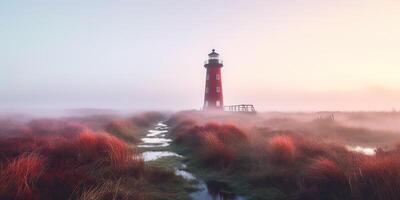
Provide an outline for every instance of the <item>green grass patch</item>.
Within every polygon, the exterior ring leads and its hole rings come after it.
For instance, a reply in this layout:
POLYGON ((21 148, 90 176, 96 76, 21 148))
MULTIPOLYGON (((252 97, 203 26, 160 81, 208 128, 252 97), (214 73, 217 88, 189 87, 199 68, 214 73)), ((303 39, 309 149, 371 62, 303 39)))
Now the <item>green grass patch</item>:
POLYGON ((216 181, 221 184, 225 184, 228 190, 236 195, 245 196, 248 200, 269 199, 274 200, 287 199, 287 197, 282 191, 277 188, 271 187, 272 188, 256 187, 250 184, 252 176, 256 172, 249 171, 248 166, 245 160, 241 161, 243 165, 236 168, 231 168, 221 169, 205 166, 201 161, 197 153, 182 145, 177 144, 173 143, 170 148, 173 151, 179 154, 184 156, 183 161, 187 166, 187 170, 193 173, 198 178, 203 180, 207 183, 216 181))

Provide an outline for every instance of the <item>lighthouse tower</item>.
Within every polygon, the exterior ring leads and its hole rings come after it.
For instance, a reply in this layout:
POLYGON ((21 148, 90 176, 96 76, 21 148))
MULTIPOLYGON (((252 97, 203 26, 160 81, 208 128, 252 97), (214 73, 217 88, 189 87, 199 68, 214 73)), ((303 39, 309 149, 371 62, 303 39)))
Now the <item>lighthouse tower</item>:
POLYGON ((206 80, 205 91, 204 104, 203 109, 206 110, 223 110, 223 99, 221 75, 221 69, 223 66, 223 62, 219 58, 219 54, 215 52, 214 48, 210 54, 208 54, 208 60, 205 61, 205 65, 203 66, 207 69, 206 76, 206 80))

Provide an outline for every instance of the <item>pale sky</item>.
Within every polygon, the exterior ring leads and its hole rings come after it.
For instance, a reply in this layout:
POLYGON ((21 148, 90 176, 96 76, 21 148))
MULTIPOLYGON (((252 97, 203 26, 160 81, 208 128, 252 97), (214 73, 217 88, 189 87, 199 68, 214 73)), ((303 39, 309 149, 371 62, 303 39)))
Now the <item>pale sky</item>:
POLYGON ((389 110, 400 107, 400 1, 396 0, 314 0, 206 1, 156 0, 152 1, 50 0, 14 1, 0 0, 0 109, 83 108, 104 108, 138 110, 154 109, 175 110, 200 108, 203 103, 205 72, 203 63, 212 47, 220 53, 225 65, 222 71, 224 98, 226 104, 252 103, 260 111, 370 110, 389 110))

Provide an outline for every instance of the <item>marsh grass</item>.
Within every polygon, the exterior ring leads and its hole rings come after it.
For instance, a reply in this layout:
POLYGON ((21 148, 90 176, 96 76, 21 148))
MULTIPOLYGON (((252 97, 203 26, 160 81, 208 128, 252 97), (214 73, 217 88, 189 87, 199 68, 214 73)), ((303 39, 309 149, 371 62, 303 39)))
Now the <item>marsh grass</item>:
MULTIPOLYGON (((380 138, 379 143, 387 136, 380 136, 365 128, 352 128, 341 126, 337 122, 325 121, 297 122, 293 123, 285 119, 275 121, 271 119, 267 123, 273 122, 275 127, 280 124, 284 124, 285 129, 262 127, 258 124, 254 127, 248 127, 249 122, 245 121, 236 123, 233 128, 231 123, 227 124, 226 121, 239 121, 234 119, 236 115, 224 115, 225 119, 217 121, 213 115, 208 116, 194 112, 192 117, 187 113, 174 115, 169 122, 172 128, 171 133, 174 138, 174 145, 179 146, 178 151, 187 158, 188 167, 203 179, 210 181, 217 180, 226 183, 238 194, 244 194, 251 199, 312 199, 353 199, 357 200, 368 199, 400 199, 400 161, 400 152, 397 147, 378 151, 376 155, 370 156, 348 151, 344 145, 337 140, 348 139, 353 143, 369 143, 371 138, 380 138), (239 138, 236 130, 240 130, 239 138), (321 134, 315 133, 320 130, 321 134)), ((394 141, 388 141, 390 145, 394 141)), ((389 137, 393 137, 389 132, 389 137)))
MULTIPOLYGON (((0 199, 29 200, 69 200, 80 199, 84 200, 135 199, 143 200, 154 199, 187 199, 188 195, 185 186, 186 182, 172 172, 159 167, 146 165, 133 143, 128 144, 115 135, 107 132, 101 128, 112 122, 111 118, 104 117, 86 118, 79 123, 77 119, 55 119, 37 120, 24 124, 16 124, 14 128, 6 127, 0 127, 3 134, 6 129, 11 134, 0 137, 0 199), (90 124, 94 127, 85 126, 90 124)), ((145 122, 152 124, 154 119, 153 115, 145 118, 145 122)), ((129 134, 138 135, 141 133, 135 131, 129 126, 129 134)), ((129 120, 124 120, 122 124, 113 127, 125 129, 125 123, 129 120)))

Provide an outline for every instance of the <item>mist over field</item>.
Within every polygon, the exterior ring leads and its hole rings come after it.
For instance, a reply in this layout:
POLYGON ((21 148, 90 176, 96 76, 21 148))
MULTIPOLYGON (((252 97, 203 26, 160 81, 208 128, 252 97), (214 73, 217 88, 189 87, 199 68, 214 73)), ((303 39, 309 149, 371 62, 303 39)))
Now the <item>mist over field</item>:
POLYGON ((230 199, 321 199, 396 199, 400 194, 396 185, 400 183, 396 175, 400 166, 399 155, 400 134, 398 130, 399 112, 341 112, 291 113, 275 112, 251 114, 195 111, 169 112, 145 112, 125 114, 108 110, 73 110, 75 112, 56 117, 38 114, 2 114, 0 118, 0 153, 1 171, 0 198, 7 199, 107 199, 112 196, 117 199, 211 199, 215 198, 230 199))

